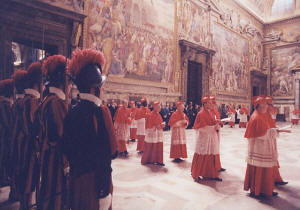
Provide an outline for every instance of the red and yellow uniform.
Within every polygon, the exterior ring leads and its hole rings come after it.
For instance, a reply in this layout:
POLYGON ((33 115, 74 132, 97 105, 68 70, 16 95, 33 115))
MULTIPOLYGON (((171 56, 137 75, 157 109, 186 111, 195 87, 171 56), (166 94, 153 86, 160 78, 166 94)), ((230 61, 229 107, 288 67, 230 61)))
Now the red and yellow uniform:
POLYGON ((80 210, 87 209, 92 210, 107 209, 111 209, 112 203, 112 194, 113 190, 112 179, 112 166, 111 168, 112 157, 116 157, 116 142, 115 133, 110 112, 106 106, 101 106, 102 102, 100 98, 100 89, 105 79, 102 74, 102 68, 105 62, 103 54, 99 51, 88 49, 83 50, 77 50, 73 52, 71 61, 68 64, 68 68, 74 79, 74 81, 79 91, 79 101, 67 114, 64 122, 63 147, 63 152, 66 156, 70 164, 70 181, 71 195, 70 206, 72 210, 80 210))

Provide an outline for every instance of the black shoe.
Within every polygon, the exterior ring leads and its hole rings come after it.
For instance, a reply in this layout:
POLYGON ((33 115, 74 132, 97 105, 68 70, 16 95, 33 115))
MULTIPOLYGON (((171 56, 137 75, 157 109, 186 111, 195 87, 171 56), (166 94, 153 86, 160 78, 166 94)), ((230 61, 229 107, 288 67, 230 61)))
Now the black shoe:
POLYGON ((128 156, 128 152, 126 151, 123 153, 126 158, 128 156))
POLYGON ((278 196, 278 192, 272 192, 272 196, 278 196))
POLYGON ((174 162, 178 163, 184 161, 180 158, 177 158, 173 160, 174 162))
POLYGON ((222 167, 219 171, 219 172, 223 172, 227 170, 223 168, 222 167))
POLYGON ((133 139, 130 139, 130 142, 135 142, 137 140, 133 139))
POLYGON ((200 183, 202 179, 199 177, 195 178, 194 177, 194 181, 198 183, 200 183))
POLYGON ((218 178, 213 178, 214 181, 218 181, 222 182, 222 179, 217 177, 218 178))
POLYGON ((157 165, 161 166, 165 166, 165 164, 161 163, 157 163, 157 165))
POLYGON ((287 182, 281 181, 283 182, 275 182, 275 185, 285 185, 289 183, 287 182))

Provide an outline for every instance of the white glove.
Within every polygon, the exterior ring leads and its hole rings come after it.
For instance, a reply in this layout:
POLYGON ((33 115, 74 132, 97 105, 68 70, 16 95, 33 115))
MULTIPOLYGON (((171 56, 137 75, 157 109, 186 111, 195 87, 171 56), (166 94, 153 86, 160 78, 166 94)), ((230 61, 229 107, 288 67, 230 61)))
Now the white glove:
POLYGON ((70 167, 66 167, 65 169, 64 167, 64 175, 67 175, 70 171, 70 167))
POLYGON ((99 199, 99 206, 100 206, 99 210, 108 210, 110 208, 112 201, 112 196, 110 193, 109 195, 101 199, 99 199))

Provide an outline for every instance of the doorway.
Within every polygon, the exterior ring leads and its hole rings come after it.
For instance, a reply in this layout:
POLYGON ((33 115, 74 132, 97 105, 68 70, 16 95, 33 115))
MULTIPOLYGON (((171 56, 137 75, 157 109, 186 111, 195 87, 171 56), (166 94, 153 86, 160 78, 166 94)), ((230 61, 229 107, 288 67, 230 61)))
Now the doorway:
MULTIPOLYGON (((263 95, 267 95, 267 75, 264 74, 258 71, 253 70, 252 72, 251 70, 251 93, 252 99, 255 96, 263 95)), ((252 104, 251 106, 251 110, 254 111, 254 108, 252 104)))
POLYGON ((254 96, 265 95, 267 94, 267 75, 264 74, 260 72, 256 71, 252 71, 251 73, 251 77, 252 97, 254 96))
POLYGON ((193 102, 193 104, 200 104, 200 103, 202 96, 202 67, 201 63, 196 62, 192 61, 188 61, 188 66, 187 85, 187 101, 189 102, 193 102))
POLYGON ((260 95, 259 92, 260 92, 259 87, 255 86, 253 86, 252 89, 252 96, 254 97, 255 96, 259 96, 260 95))

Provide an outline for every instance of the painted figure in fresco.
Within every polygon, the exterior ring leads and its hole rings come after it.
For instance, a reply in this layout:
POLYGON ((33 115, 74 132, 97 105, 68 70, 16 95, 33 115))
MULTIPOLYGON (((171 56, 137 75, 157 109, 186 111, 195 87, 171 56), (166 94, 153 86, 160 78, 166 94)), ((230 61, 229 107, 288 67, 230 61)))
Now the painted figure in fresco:
POLYGON ((114 40, 112 37, 108 37, 103 40, 103 42, 102 49, 106 59, 106 62, 103 69, 103 74, 108 74, 109 70, 110 66, 111 67, 113 56, 112 51, 113 53, 114 43, 115 45, 114 40))
POLYGON ((105 55, 107 61, 102 72, 105 74, 111 73, 123 77, 132 77, 134 78, 168 82, 172 76, 172 72, 173 62, 171 62, 173 55, 171 48, 172 39, 161 38, 161 34, 154 32, 153 28, 149 28, 149 22, 148 17, 136 18, 141 17, 145 10, 153 11, 155 1, 152 1, 148 4, 142 1, 133 0, 127 1, 97 1, 93 0, 91 12, 95 15, 91 15, 89 26, 91 46, 96 49, 102 50, 105 55), (163 54, 166 56, 161 56, 163 54))
POLYGON ((278 78, 279 84, 279 91, 283 92, 284 93, 289 93, 289 89, 287 79, 286 81, 285 76, 281 76, 278 78))

